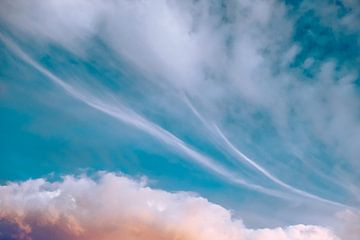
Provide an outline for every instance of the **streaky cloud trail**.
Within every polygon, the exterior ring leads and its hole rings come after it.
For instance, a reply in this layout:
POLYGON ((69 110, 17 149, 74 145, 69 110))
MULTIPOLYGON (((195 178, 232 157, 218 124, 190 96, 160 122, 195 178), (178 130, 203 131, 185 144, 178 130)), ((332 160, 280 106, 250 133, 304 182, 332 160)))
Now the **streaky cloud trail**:
POLYGON ((272 174, 267 170, 256 162, 248 157, 232 144, 232 143, 224 134, 218 126, 214 123, 209 123, 196 108, 191 102, 186 95, 183 98, 185 102, 194 114, 204 124, 206 128, 215 133, 225 144, 231 152, 235 154, 240 162, 246 162, 263 175, 269 179, 273 182, 286 189, 298 195, 325 203, 341 207, 351 208, 351 207, 341 203, 320 197, 300 189, 294 187, 284 182, 272 174))
POLYGON ((75 88, 35 61, 15 43, 7 37, 0 33, 0 39, 21 59, 43 74, 53 82, 65 90, 69 95, 94 108, 125 123, 133 126, 143 131, 173 147, 176 149, 181 151, 206 168, 216 174, 234 183, 261 193, 285 199, 289 199, 289 196, 281 192, 251 183, 239 177, 219 164, 213 159, 199 152, 165 129, 143 117, 131 109, 118 102, 117 102, 116 106, 109 104, 94 96, 75 88))
POLYGON ((235 147, 223 133, 219 127, 215 124, 214 123, 214 128, 219 135, 230 149, 243 160, 248 163, 265 176, 275 183, 287 189, 292 192, 300 195, 304 197, 310 198, 316 200, 341 207, 350 207, 348 206, 338 202, 323 198, 305 191, 294 187, 284 182, 278 178, 273 175, 268 171, 253 160, 248 157, 235 147))

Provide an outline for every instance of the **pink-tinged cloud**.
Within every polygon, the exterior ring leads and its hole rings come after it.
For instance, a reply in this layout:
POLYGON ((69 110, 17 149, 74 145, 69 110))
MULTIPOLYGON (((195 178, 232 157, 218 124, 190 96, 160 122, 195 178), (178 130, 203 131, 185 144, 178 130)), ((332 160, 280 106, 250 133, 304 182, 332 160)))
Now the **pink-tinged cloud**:
POLYGON ((351 210, 348 209, 337 213, 337 216, 343 223, 342 227, 339 229, 339 233, 342 238, 348 240, 359 240, 360 238, 360 211, 359 211, 355 209, 351 210))
POLYGON ((221 207, 191 193, 180 192, 172 193, 147 187, 144 183, 111 173, 101 173, 97 180, 85 176, 77 177, 67 176, 60 182, 49 182, 44 179, 31 180, 20 183, 11 183, 0 187, 0 239, 29 239, 78 240, 82 239, 91 240, 122 240, 138 240, 142 239, 151 240, 309 240, 340 240, 331 230, 320 226, 300 225, 271 229, 250 229, 245 227, 241 220, 233 219, 229 211, 221 207))

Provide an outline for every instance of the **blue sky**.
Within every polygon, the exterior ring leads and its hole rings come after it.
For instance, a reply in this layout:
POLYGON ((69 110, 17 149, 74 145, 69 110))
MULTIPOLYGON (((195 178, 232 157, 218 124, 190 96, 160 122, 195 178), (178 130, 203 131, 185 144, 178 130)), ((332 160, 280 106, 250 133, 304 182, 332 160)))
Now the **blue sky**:
MULTIPOLYGON (((98 171, 123 174, 127 177, 137 179, 146 176, 149 186, 171 192, 183 191, 194 192, 210 201, 231 210, 234 218, 241 218, 245 225, 252 228, 264 228, 283 227, 296 224, 313 224, 329 227, 348 239, 356 239, 357 230, 351 230, 349 235, 342 230, 344 219, 358 219, 360 170, 359 156, 360 128, 359 82, 360 46, 360 12, 356 1, 156 1, 140 1, 2 1, 0 12, 0 181, 4 186, 10 181, 20 182, 40 178, 61 182, 61 176, 86 174, 93 177, 98 171)), ((355 229, 355 224, 350 221, 346 229, 355 229)))

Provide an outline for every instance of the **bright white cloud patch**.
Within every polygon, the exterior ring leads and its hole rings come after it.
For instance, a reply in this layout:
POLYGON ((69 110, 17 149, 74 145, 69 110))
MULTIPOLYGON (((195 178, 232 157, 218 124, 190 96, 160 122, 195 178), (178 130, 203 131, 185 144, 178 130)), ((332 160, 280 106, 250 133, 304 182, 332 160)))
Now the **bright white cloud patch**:
POLYGON ((44 179, 31 180, 20 183, 10 183, 0 188, 0 239, 43 239, 49 236, 53 239, 145 239, 150 240, 155 239, 234 240, 339 240, 329 229, 320 226, 298 225, 273 229, 249 229, 245 227, 241 220, 232 219, 231 212, 218 205, 209 202, 205 199, 186 192, 174 193, 149 188, 143 183, 125 177, 110 173, 101 173, 97 181, 85 176, 77 177, 67 176, 60 182, 49 182, 44 179))

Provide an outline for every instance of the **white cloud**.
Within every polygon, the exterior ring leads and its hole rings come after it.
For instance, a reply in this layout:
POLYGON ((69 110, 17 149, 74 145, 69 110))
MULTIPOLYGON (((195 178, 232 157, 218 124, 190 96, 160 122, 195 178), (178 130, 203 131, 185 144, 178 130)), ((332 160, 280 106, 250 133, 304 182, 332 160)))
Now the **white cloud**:
POLYGON ((318 226, 295 225, 284 228, 268 229, 249 229, 245 227, 241 220, 233 219, 230 211, 223 208, 191 193, 182 192, 174 193, 149 188, 143 183, 112 173, 99 173, 96 181, 84 175, 79 177, 65 176, 61 182, 49 182, 44 179, 29 180, 21 183, 11 183, 0 187, 0 238, 33 239, 39 239, 50 236, 54 239, 140 239, 188 239, 207 240, 211 239, 224 240, 339 240, 331 230, 318 226))
POLYGON ((100 16, 104 5, 102 1, 58 1, 54 0, 46 1, 37 0, 31 2, 19 0, 20 1, 2 1, 0 12, 1 18, 5 19, 12 28, 27 34, 36 39, 47 42, 55 42, 60 44, 67 48, 76 51, 81 50, 81 45, 85 39, 92 37, 97 31, 97 24, 99 24, 100 16))

